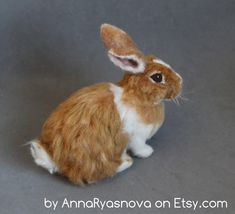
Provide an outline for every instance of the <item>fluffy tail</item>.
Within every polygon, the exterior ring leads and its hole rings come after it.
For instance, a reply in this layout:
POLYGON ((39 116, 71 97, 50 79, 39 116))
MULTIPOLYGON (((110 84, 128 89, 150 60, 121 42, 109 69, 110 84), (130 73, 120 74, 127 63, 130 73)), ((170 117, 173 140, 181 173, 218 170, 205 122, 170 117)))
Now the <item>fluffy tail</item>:
POLYGON ((40 145, 40 141, 37 139, 35 139, 29 142, 30 146, 31 155, 32 155, 36 164, 44 168, 50 172, 52 174, 58 171, 58 169, 56 165, 52 159, 50 157, 43 147, 40 145))

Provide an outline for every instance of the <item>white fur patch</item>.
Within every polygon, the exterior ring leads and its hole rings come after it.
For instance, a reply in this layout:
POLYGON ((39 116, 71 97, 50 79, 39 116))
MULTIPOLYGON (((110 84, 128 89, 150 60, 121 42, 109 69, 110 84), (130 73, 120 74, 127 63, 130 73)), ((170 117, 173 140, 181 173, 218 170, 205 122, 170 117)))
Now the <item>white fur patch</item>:
POLYGON ((145 68, 145 64, 143 60, 134 55, 123 55, 125 56, 115 54, 112 50, 109 50, 108 55, 110 59, 114 64, 122 69, 122 70, 127 71, 134 73, 143 73, 145 68), (121 62, 118 58, 124 59, 131 60, 135 61, 137 63, 137 67, 133 66, 127 65, 121 62))
POLYGON ((38 140, 37 139, 30 141, 30 148, 31 154, 33 157, 36 164, 46 169, 52 174, 58 171, 58 169, 54 162, 51 159, 47 153, 40 144, 38 140))
POLYGON ((147 145, 145 145, 146 140, 152 137, 160 127, 160 125, 158 124, 146 124, 142 122, 138 114, 135 109, 124 104, 123 103, 121 99, 122 98, 123 90, 122 88, 113 84, 111 84, 110 89, 113 92, 114 96, 114 101, 117 107, 120 117, 121 120, 123 124, 123 131, 129 134, 130 140, 129 145, 130 147, 134 147, 139 149, 143 149, 147 147, 147 145))
POLYGON ((183 80, 181 76, 176 72, 175 73, 180 79, 180 84, 184 83, 183 82, 183 80))
POLYGON ((171 66, 163 61, 164 60, 158 59, 154 59, 153 62, 163 65, 166 67, 171 69, 171 66))

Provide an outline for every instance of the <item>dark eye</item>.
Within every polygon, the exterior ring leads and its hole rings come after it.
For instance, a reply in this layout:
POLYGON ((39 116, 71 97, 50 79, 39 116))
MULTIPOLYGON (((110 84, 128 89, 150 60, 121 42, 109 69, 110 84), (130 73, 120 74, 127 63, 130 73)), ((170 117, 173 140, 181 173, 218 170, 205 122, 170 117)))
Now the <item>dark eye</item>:
POLYGON ((163 77, 161 73, 156 73, 150 76, 150 77, 154 82, 161 83, 163 79, 163 77))

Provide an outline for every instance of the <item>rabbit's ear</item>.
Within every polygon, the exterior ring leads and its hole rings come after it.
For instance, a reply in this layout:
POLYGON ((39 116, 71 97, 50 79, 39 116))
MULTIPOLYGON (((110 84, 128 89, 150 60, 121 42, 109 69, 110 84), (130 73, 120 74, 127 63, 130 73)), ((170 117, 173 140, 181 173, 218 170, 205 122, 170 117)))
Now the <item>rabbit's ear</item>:
POLYGON ((114 64, 122 69, 122 70, 127 71, 134 73, 140 73, 144 72, 145 66, 145 62, 139 57, 135 54, 122 54, 120 55, 115 53, 113 49, 112 49, 108 51, 108 55, 110 59, 114 64))
POLYGON ((144 72, 145 66, 144 56, 133 41, 129 35, 122 30, 114 26, 108 24, 105 24, 101 25, 101 37, 104 43, 104 44, 108 51, 108 55, 111 61, 116 65, 122 69, 129 72, 138 73, 144 72))

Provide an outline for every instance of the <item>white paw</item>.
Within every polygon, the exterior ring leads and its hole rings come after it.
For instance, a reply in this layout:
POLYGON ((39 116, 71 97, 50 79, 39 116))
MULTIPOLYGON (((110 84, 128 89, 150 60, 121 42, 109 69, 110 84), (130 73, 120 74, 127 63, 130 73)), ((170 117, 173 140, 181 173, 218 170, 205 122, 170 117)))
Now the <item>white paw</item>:
POLYGON ((123 161, 117 169, 116 172, 118 173, 123 171, 132 166, 133 162, 133 159, 132 158, 128 156, 129 157, 124 160, 123 161))
POLYGON ((151 156, 151 155, 153 152, 154 151, 152 147, 148 145, 144 144, 146 145, 143 146, 137 150, 133 151, 134 155, 141 158, 146 158, 150 156, 151 156))

